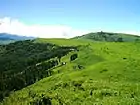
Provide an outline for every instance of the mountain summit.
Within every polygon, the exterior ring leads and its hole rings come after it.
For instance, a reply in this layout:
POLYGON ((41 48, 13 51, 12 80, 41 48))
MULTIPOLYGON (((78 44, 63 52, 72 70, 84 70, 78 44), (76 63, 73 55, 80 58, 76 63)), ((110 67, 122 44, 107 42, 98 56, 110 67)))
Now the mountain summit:
POLYGON ((104 32, 100 31, 102 32, 90 33, 80 36, 74 37, 74 39, 87 39, 96 41, 100 41, 115 42, 132 42, 136 41, 140 39, 140 36, 136 35, 126 34, 122 33, 118 33, 104 32))

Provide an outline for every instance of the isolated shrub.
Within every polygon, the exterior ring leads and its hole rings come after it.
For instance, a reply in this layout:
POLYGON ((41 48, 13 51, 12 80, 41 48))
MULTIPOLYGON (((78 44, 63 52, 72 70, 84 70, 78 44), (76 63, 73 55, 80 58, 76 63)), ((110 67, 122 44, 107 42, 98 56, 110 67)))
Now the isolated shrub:
POLYGON ((80 65, 78 65, 78 69, 84 69, 84 66, 80 65))
POLYGON ((104 69, 99 72, 101 73, 109 71, 106 69, 104 69))
POLYGON ((128 58, 123 58, 124 60, 128 58))
POLYGON ((78 80, 80 81, 74 81, 73 80, 72 85, 79 89, 84 91, 84 88, 82 87, 83 81, 81 80, 82 81, 78 80))
POLYGON ((118 37, 117 42, 123 42, 123 38, 119 38, 118 37))
POLYGON ((72 56, 71 54, 70 61, 76 60, 74 59, 78 58, 78 54, 73 54, 72 56))

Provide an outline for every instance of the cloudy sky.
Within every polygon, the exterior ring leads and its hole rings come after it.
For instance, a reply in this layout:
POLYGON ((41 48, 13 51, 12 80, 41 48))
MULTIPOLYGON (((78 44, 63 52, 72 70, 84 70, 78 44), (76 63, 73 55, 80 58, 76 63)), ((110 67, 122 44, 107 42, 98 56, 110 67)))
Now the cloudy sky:
POLYGON ((140 0, 0 0, 0 33, 4 33, 2 32, 8 33, 29 36, 31 36, 47 38, 53 37, 58 38, 63 38, 61 37, 67 38, 82 35, 87 33, 92 32, 102 31, 127 33, 140 35, 140 0))

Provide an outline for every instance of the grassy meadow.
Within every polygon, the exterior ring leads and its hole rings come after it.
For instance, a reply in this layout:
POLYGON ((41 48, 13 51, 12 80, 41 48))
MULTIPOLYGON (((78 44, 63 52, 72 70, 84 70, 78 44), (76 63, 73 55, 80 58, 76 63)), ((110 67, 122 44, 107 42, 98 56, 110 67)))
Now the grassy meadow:
POLYGON ((62 58, 62 62, 66 62, 66 65, 61 66, 53 69, 54 72, 52 76, 44 78, 41 80, 21 90, 15 92, 11 92, 10 96, 5 98, 0 105, 46 105, 38 103, 43 100, 42 97, 46 97, 50 101, 48 105, 139 105, 140 103, 140 47, 139 49, 140 43, 138 42, 93 42, 88 40, 66 39, 36 39, 35 42, 44 43, 48 43, 46 42, 53 43, 58 45, 67 46, 79 46, 79 51, 75 52, 71 52, 67 55, 62 58), (73 53, 77 53, 79 57, 75 60, 70 62, 70 57, 73 53), (79 64, 83 68, 81 69, 78 68, 79 64))

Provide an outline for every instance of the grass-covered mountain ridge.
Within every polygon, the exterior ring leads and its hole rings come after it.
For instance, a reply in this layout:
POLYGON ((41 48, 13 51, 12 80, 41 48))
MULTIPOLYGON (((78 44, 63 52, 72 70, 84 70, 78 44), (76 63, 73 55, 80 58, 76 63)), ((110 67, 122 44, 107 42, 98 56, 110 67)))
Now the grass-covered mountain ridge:
POLYGON ((41 38, 33 40, 24 41, 20 41, 6 45, 1 45, 0 48, 0 97, 1 101, 0 105, 139 105, 140 103, 140 48, 139 50, 140 42, 134 38, 138 36, 132 36, 126 37, 126 35, 121 35, 130 41, 112 41, 92 40, 85 38, 59 39, 61 38, 49 39, 41 38))
POLYGON ((104 32, 100 31, 102 32, 90 33, 80 36, 74 37, 74 39, 87 39, 95 41, 100 41, 115 42, 131 42, 134 41, 132 42, 137 41, 140 39, 140 36, 136 35, 128 34, 118 33, 104 32))

